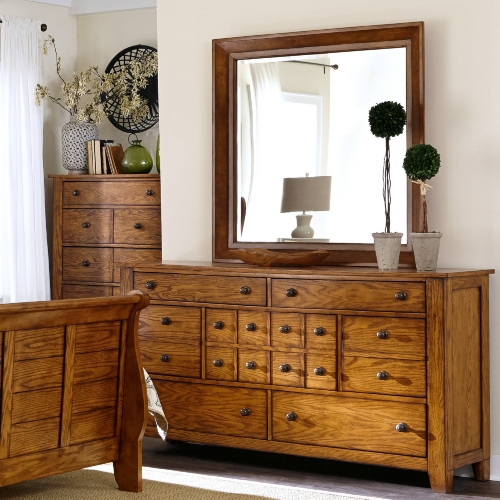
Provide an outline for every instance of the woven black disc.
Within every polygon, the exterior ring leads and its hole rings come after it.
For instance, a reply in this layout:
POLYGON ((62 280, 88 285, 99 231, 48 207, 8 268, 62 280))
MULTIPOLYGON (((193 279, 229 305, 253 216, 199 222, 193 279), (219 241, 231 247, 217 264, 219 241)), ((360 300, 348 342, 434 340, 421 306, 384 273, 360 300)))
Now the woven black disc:
MULTIPOLYGON (((108 93, 107 106, 108 104, 107 114, 108 118, 113 125, 120 130, 127 133, 136 133, 143 132, 151 128, 158 123, 159 117, 158 94, 158 75, 156 74, 149 78, 147 86, 139 91, 140 96, 146 100, 148 105, 148 115, 145 119, 138 123, 134 122, 131 116, 125 117, 121 114, 120 107, 117 99, 112 92, 108 93)), ((133 60, 150 54, 158 51, 154 47, 143 45, 136 45, 127 48, 118 53, 110 62, 104 72, 109 73, 117 72, 122 67, 128 64, 133 60)))

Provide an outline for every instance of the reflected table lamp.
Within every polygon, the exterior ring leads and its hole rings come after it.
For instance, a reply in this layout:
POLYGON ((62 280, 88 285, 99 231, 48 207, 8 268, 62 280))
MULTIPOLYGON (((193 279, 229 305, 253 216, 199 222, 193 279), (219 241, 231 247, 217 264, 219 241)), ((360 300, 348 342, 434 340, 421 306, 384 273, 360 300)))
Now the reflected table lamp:
POLYGON ((306 214, 306 211, 330 211, 331 176, 324 176, 310 177, 306 173, 306 177, 292 178, 283 178, 283 191, 281 209, 281 213, 294 212, 304 212, 296 216, 297 220, 297 226, 291 234, 292 238, 313 238, 314 234, 314 230, 310 225, 312 215, 306 214))

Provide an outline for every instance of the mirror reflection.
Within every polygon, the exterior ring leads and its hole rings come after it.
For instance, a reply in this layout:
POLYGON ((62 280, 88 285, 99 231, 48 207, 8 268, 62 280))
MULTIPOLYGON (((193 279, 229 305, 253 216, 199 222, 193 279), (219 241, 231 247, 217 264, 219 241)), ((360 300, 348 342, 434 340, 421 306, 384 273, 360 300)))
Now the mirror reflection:
MULTIPOLYGON (((382 174, 385 142, 371 134, 368 122, 368 110, 377 103, 389 100, 399 102, 406 108, 406 48, 388 48, 302 56, 241 60, 237 62, 238 124, 237 151, 238 241, 253 242, 304 241, 303 237, 293 239, 292 234, 298 223, 297 215, 313 215, 310 225, 315 234, 307 238, 307 242, 354 243, 373 243, 372 232, 383 232, 385 220, 382 193, 382 174), (302 212, 282 211, 284 179, 320 176, 330 183, 329 190, 318 188, 318 197, 323 198, 328 190, 329 203, 295 204, 302 212)), ((391 179, 392 185, 391 228, 404 234, 402 243, 406 243, 407 219, 407 179, 401 166, 407 146, 406 129, 403 134, 391 139, 391 179)))

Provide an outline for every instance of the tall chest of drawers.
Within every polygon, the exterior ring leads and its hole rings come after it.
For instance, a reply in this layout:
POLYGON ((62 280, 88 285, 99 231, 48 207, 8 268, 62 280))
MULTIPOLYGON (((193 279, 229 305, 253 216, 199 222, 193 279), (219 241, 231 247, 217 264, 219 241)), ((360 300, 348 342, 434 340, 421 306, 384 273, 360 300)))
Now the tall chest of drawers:
POLYGON ((54 186, 52 299, 108 296, 119 294, 119 267, 126 262, 161 259, 160 184, 160 175, 75 176, 51 176, 54 186))
POLYGON ((272 269, 240 265, 165 262, 136 264, 122 268, 121 280, 122 294, 136 288, 150 294, 152 304, 140 314, 140 347, 144 364, 154 381, 169 423, 169 439, 349 461, 427 471, 434 491, 451 491, 454 468, 473 463, 476 479, 489 479, 489 407, 488 284, 490 271, 440 270, 434 273, 419 273, 413 270, 383 273, 369 268, 340 268, 272 269))

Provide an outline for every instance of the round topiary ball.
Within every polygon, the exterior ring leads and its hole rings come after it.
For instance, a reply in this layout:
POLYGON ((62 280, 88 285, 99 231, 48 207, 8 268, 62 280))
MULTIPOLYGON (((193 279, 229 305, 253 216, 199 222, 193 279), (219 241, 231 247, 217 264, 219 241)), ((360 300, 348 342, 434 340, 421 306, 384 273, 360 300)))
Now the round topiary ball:
POLYGON ((407 151, 403 163, 403 167, 408 177, 412 180, 419 180, 424 181, 430 179, 436 175, 440 167, 440 156, 437 150, 432 146, 428 144, 418 144, 411 146, 407 151))
POLYGON ((402 105, 396 102, 386 101, 372 107, 369 112, 369 123, 372 134, 378 137, 384 138, 397 136, 403 133, 404 127, 406 123, 406 113, 402 105))

